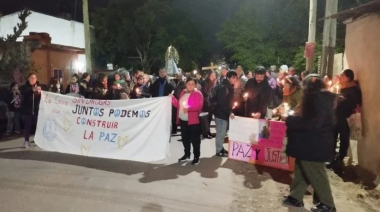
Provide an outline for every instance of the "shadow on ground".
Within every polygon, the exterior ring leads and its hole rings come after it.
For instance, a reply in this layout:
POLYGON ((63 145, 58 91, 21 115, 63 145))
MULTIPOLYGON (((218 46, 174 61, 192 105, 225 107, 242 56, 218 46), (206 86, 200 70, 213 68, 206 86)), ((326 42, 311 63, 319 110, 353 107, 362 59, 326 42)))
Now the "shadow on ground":
POLYGON ((245 179, 244 182, 244 186, 251 189, 258 189, 262 187, 262 182, 268 180, 273 180, 276 182, 287 185, 290 185, 292 181, 291 172, 272 168, 268 167, 251 164, 238 161, 231 160, 227 160, 222 167, 225 168, 230 169, 237 175, 243 175, 245 179))
POLYGON ((149 203, 145 205, 144 205, 141 210, 141 212, 164 212, 163 207, 161 205, 154 203, 149 203))

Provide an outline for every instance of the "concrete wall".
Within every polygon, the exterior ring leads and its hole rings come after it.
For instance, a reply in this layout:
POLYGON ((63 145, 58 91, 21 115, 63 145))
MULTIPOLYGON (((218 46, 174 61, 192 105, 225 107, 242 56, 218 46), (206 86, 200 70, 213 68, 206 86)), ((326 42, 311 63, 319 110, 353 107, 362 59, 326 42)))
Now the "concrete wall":
POLYGON ((379 57, 380 53, 380 15, 375 15, 375 14, 360 18, 352 22, 347 24, 346 37, 346 41, 345 68, 349 68, 355 71, 356 77, 359 80, 363 95, 363 108, 362 115, 364 131, 364 140, 358 142, 358 154, 360 166, 380 176, 380 91, 380 61, 379 57))

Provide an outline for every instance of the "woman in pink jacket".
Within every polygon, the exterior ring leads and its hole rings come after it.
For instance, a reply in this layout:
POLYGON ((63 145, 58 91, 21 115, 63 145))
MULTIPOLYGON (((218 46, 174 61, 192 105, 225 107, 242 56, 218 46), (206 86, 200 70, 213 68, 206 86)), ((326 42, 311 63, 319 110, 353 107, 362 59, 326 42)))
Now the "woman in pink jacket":
POLYGON ((181 92, 179 99, 179 102, 173 95, 172 99, 172 103, 177 109, 177 122, 181 127, 181 136, 184 147, 184 156, 179 159, 180 162, 190 160, 191 151, 191 143, 193 147, 194 158, 191 165, 195 165, 199 164, 200 151, 201 135, 201 130, 199 118, 203 105, 204 98, 201 92, 195 89, 197 83, 194 78, 188 78, 186 81, 186 89, 181 92))

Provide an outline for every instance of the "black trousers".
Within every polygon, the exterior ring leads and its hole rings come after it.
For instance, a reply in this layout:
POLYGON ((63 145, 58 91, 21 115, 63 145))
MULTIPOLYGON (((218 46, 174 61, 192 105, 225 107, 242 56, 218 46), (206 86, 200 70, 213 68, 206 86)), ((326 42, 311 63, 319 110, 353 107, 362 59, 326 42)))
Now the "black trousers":
POLYGON ((177 108, 173 107, 172 108, 172 133, 176 133, 177 131, 177 121, 176 123, 177 119, 176 121, 177 113, 177 108))
POLYGON ((340 141, 339 156, 339 157, 342 161, 347 154, 350 143, 350 129, 347 120, 343 118, 338 118, 337 121, 336 128, 335 126, 334 141, 334 154, 336 151, 338 139, 338 136, 340 141))
POLYGON ((189 122, 180 120, 182 142, 184 147, 184 152, 186 156, 190 157, 191 153, 191 143, 193 147, 193 153, 195 158, 199 158, 200 156, 200 149, 201 137, 200 133, 201 129, 199 124, 193 125, 188 125, 188 123, 189 122))

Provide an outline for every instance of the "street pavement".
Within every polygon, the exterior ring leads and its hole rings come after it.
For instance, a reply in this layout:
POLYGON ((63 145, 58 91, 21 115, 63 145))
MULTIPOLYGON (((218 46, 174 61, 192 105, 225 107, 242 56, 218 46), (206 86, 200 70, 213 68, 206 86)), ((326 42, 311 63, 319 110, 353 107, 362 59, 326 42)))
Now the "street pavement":
MULTIPOLYGON (((201 147, 202 157, 199 166, 194 166, 189 163, 178 163, 177 159, 183 155, 182 143, 178 141, 179 137, 172 137, 171 148, 171 155, 168 159, 151 164, 136 162, 85 157, 44 151, 34 145, 28 150, 21 149, 22 139, 0 143, 0 212, 195 212, 220 212, 229 211, 233 212, 248 211, 252 212, 309 211, 305 209, 288 208, 281 206, 281 197, 287 193, 292 174, 282 171, 253 165, 214 156, 215 152, 215 145, 214 140, 203 140, 201 147)), ((358 212, 365 211, 356 203, 348 200, 343 191, 336 191, 340 193, 337 201, 342 211, 353 211, 358 212)), ((306 208, 310 208, 311 196, 307 197, 306 208)))

